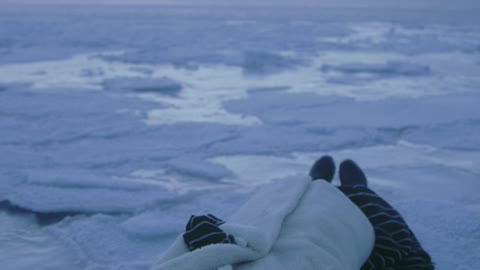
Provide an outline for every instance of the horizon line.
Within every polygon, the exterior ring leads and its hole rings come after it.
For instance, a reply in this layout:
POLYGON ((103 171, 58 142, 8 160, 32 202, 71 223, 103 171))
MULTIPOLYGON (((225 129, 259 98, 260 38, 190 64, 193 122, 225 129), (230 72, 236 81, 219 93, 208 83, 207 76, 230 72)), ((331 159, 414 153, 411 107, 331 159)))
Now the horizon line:
POLYGON ((394 5, 390 6, 386 5, 380 5, 370 6, 351 4, 342 4, 338 5, 328 4, 310 4, 306 3, 302 4, 291 4, 287 3, 273 4, 265 4, 261 3, 253 4, 235 4, 213 3, 204 4, 200 3, 163 3, 145 2, 129 3, 125 2, 95 3, 91 2, 73 3, 50 2, 42 3, 32 3, 20 1, 8 1, 6 2, 0 1, 0 6, 4 5, 9 6, 29 6, 33 7, 50 6, 123 6, 154 6, 177 7, 212 7, 227 8, 231 7, 233 8, 237 7, 252 8, 348 8, 371 9, 383 9, 387 8, 404 9, 445 9, 452 10, 475 9, 480 9, 480 6, 422 6, 408 5, 398 6, 394 5))

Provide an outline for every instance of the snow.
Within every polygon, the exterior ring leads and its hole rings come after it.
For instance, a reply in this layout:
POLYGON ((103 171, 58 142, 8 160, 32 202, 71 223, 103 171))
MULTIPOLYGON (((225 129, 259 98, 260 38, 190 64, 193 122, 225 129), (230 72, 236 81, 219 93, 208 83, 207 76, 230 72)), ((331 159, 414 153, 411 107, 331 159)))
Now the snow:
POLYGON ((0 261, 12 269, 147 269, 183 230, 189 215, 211 213, 226 220, 259 188, 276 179, 307 172, 314 160, 324 154, 331 154, 338 163, 344 158, 354 158, 365 170, 372 187, 402 213, 440 269, 480 269, 479 210, 480 112, 477 105, 480 98, 480 28, 477 13, 470 10, 403 10, 266 8, 114 7, 86 6, 75 9, 61 6, 21 8, 11 6, 0 9, 0 251, 0 261))

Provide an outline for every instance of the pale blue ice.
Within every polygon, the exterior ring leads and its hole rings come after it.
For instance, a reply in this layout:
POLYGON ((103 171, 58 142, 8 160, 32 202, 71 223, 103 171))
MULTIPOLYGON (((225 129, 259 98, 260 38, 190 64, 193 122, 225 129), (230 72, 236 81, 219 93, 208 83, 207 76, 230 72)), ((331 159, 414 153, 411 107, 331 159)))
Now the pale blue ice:
POLYGON ((476 9, 316 8, 163 6, 22 6, 3 5, 0 10, 0 260, 3 269, 147 269, 182 231, 191 214, 211 213, 225 219, 249 198, 258 187, 282 177, 306 172, 317 157, 329 153, 338 161, 352 157, 365 169, 372 187, 402 213, 441 270, 480 269, 480 110, 480 20, 476 9))

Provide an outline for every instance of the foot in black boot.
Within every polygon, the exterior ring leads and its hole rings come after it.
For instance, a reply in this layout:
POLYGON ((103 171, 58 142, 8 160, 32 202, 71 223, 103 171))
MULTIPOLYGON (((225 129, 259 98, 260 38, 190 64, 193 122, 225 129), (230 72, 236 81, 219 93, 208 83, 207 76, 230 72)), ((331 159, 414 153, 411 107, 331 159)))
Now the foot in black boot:
POLYGON ((367 180, 361 168, 353 161, 349 159, 347 159, 342 162, 340 166, 339 173, 340 180, 342 186, 350 186, 361 185, 365 187, 367 187, 367 180))
POLYGON ((309 175, 311 176, 312 180, 322 179, 328 182, 331 182, 333 178, 335 171, 335 164, 333 158, 327 155, 326 155, 317 160, 314 164, 310 170, 309 175))

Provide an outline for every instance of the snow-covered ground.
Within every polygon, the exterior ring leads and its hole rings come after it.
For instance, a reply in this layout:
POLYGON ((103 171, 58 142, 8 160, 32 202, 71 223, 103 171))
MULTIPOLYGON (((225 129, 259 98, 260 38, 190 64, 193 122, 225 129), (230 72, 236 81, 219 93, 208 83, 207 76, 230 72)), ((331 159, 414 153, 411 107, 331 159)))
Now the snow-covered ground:
POLYGON ((183 229, 191 214, 211 213, 226 219, 260 186, 279 178, 308 171, 315 159, 328 152, 339 162, 345 158, 353 158, 365 169, 372 187, 402 213, 441 270, 480 269, 480 109, 480 21, 478 10, 298 9, 267 8, 131 7, 4 7, 0 11, 0 260, 3 269, 147 269, 183 229))

